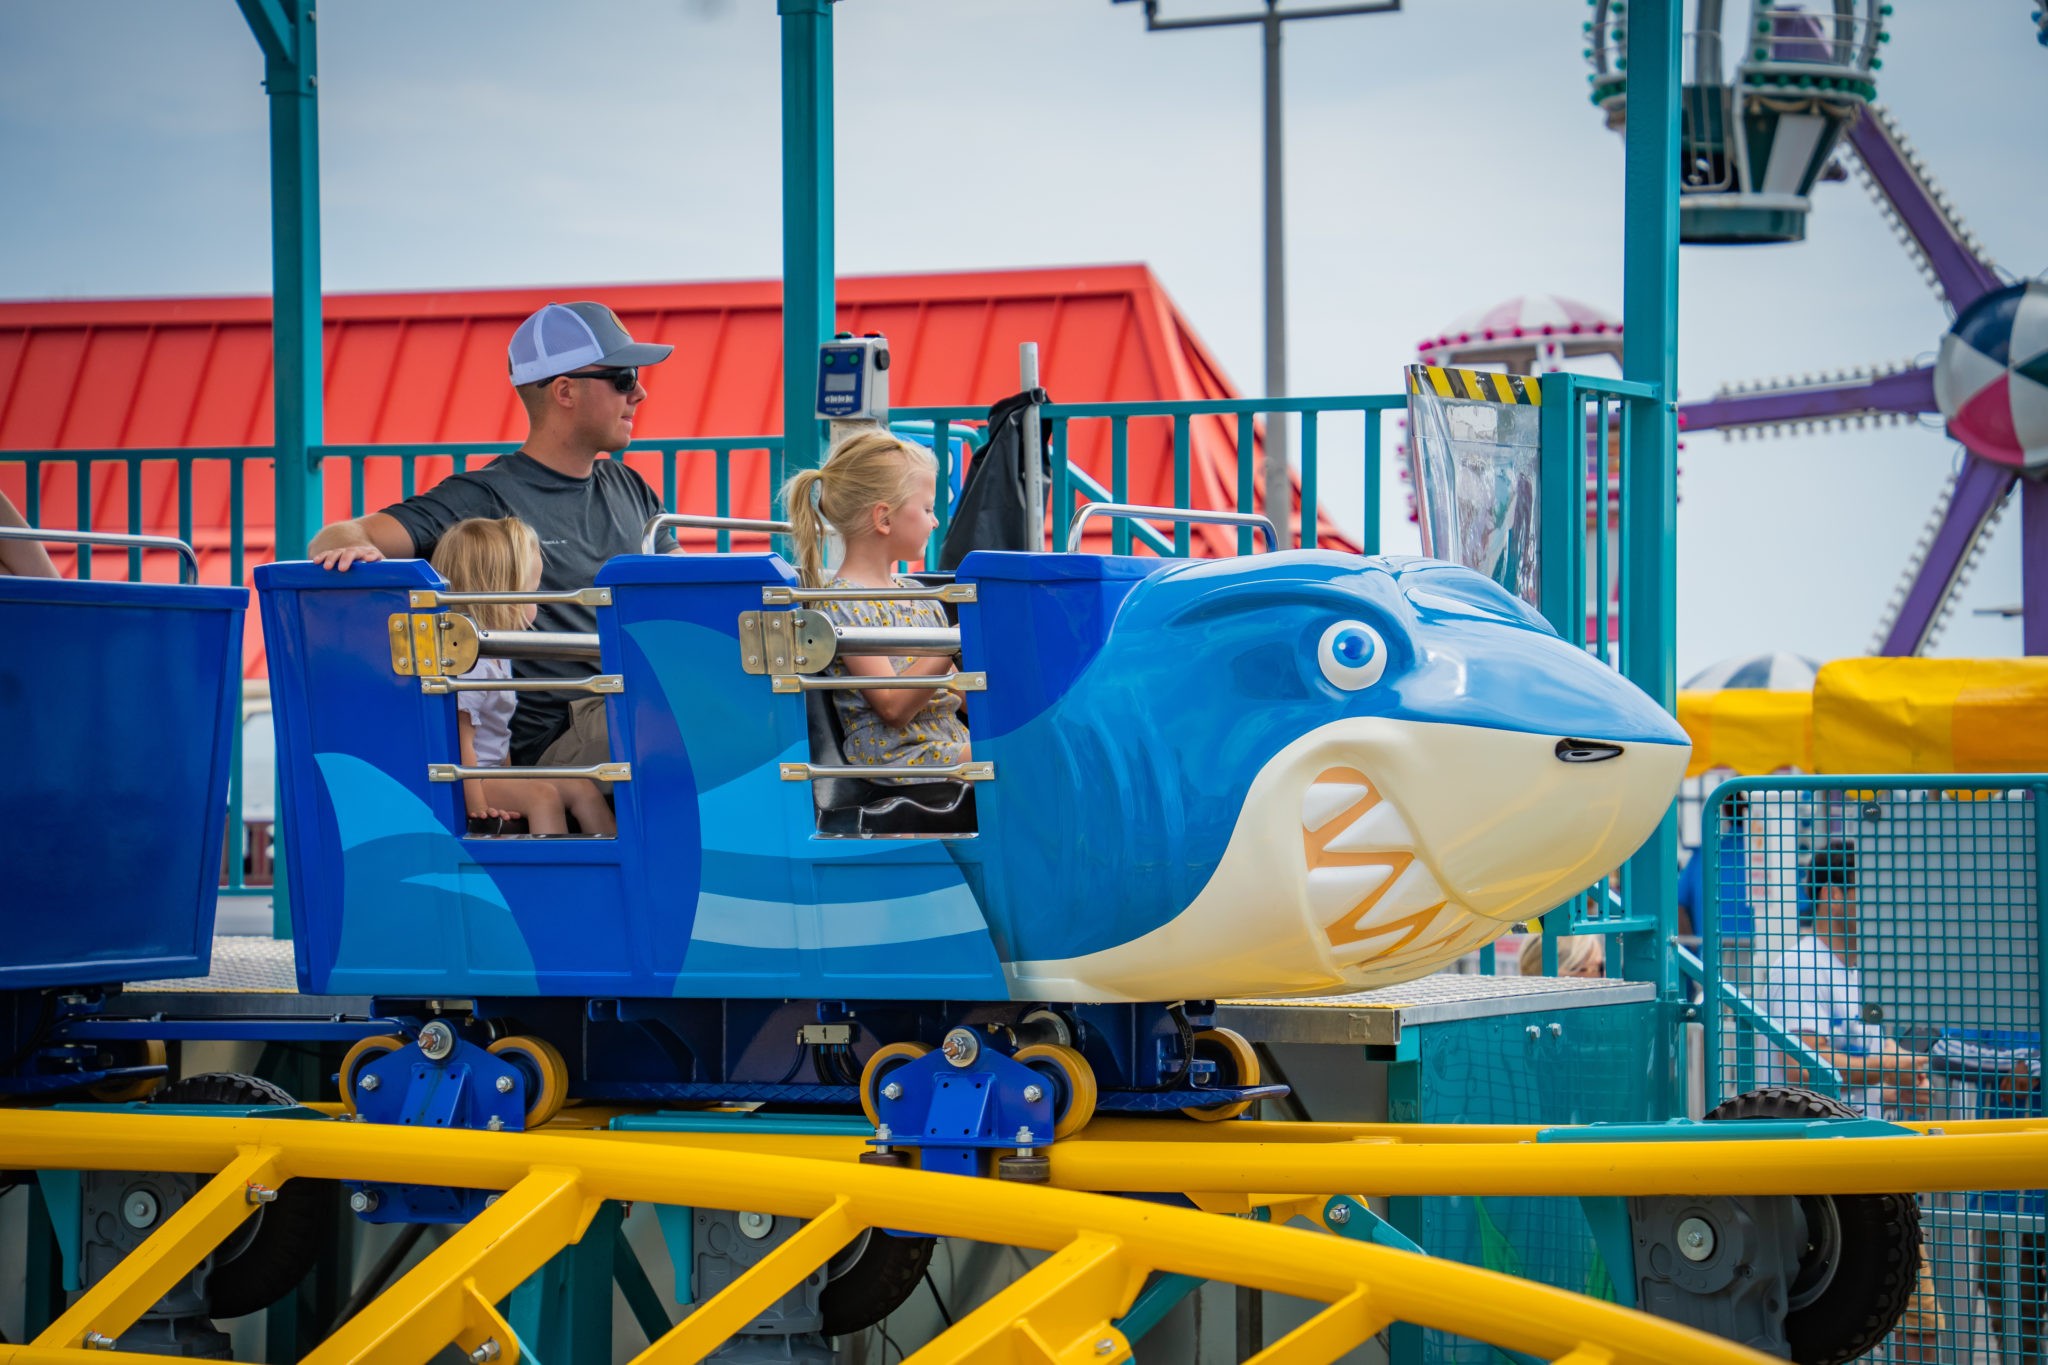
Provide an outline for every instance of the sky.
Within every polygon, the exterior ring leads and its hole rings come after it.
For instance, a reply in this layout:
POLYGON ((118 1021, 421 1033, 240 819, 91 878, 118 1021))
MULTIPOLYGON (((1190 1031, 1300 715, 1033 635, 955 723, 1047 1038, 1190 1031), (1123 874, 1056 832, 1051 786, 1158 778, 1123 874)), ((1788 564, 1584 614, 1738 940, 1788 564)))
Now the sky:
MULTIPOLYGON (((779 28, 772 0, 331 0, 320 10, 324 281, 332 292, 771 277, 779 271, 779 28)), ((1141 261, 1149 264, 1245 394, 1263 377, 1259 37, 1253 28, 1146 34, 1139 5, 1098 0, 844 0, 835 7, 838 259, 841 274, 1141 261)), ((1519 294, 1556 293, 1620 312, 1622 149, 1587 100, 1580 0, 1409 0, 1402 13, 1290 23, 1284 38, 1289 384, 1295 394, 1393 392, 1417 342, 1461 314, 1519 294)), ((266 293, 269 281, 266 112, 259 54, 232 0, 0 0, 0 298, 266 293)), ((1736 442, 1690 437, 1679 455, 1679 676, 1729 655, 1787 649, 1825 659, 1864 652, 1959 448, 1933 427, 1736 442)), ((1949 318, 1854 182, 1820 186, 1804 244, 1681 252, 1680 396, 1700 398, 1733 381, 1931 357, 1949 318)), ((2016 279, 2048 270, 2047 166, 2048 50, 2036 45, 2028 0, 1899 0, 1879 93, 1999 265, 2016 279)), ((1972 612, 2019 601, 2018 514, 2011 509, 1935 653, 1963 658, 2019 653, 2019 623, 1972 612)), ((1358 471, 1326 452, 1324 506, 1352 526, 1361 514, 1358 471)), ((1390 461, 1384 547, 1417 547, 1390 461)), ((1160 0, 1165 18, 1217 13, 1225 0, 1160 0)))

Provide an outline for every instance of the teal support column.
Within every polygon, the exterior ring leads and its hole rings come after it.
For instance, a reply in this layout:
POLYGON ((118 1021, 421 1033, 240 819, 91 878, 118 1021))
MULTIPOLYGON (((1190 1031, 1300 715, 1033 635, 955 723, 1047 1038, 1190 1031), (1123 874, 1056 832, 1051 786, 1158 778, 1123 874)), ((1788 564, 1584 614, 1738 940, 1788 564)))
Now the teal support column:
MULTIPOLYGON (((1627 13, 1628 115, 1625 136, 1624 379, 1652 386, 1654 398, 1629 402, 1624 437, 1621 666, 1624 674, 1667 709, 1675 708, 1675 483, 1679 183, 1680 0, 1640 0, 1627 13)), ((1653 951, 1629 956, 1622 969, 1628 978, 1655 981, 1670 1013, 1670 1027, 1659 1031, 1667 1046, 1657 1069, 1663 1113, 1682 1113, 1676 1072, 1679 975, 1668 942, 1675 927, 1677 832, 1675 811, 1669 811, 1655 833, 1624 869, 1624 904, 1632 914, 1654 909, 1660 924, 1653 951)))
POLYGON ((607 1365, 613 1358, 613 1295, 615 1242, 623 1215, 618 1202, 603 1203, 578 1242, 566 1247, 512 1293, 506 1304, 506 1317, 524 1349, 521 1354, 545 1365, 607 1365))
POLYGON ((321 476, 312 454, 323 440, 322 357, 316 19, 313 0, 237 0, 264 54, 270 119, 273 296, 275 497, 276 559, 299 559, 323 518, 321 476))
POLYGON ((1539 610, 1563 638, 1575 644, 1585 644, 1586 591, 1580 563, 1584 542, 1586 494, 1584 403, 1572 373, 1542 375, 1541 436, 1539 451, 1539 610))
POLYGON ((821 463, 825 428, 816 419, 812 386, 818 346, 831 337, 835 321, 834 276, 834 193, 832 0, 777 0, 782 30, 782 129, 783 335, 784 339, 783 450, 773 481, 778 489, 787 474, 821 463))

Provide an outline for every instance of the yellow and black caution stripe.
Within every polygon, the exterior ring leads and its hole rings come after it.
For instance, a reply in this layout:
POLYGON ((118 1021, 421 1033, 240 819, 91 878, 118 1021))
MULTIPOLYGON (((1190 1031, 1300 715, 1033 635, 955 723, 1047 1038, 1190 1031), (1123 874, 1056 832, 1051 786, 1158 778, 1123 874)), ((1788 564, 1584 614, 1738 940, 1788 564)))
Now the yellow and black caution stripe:
POLYGON ((1541 405, 1540 383, 1536 377, 1424 365, 1413 365, 1408 368, 1409 392, 1417 394, 1432 394, 1442 398, 1501 403, 1511 405, 1541 405))

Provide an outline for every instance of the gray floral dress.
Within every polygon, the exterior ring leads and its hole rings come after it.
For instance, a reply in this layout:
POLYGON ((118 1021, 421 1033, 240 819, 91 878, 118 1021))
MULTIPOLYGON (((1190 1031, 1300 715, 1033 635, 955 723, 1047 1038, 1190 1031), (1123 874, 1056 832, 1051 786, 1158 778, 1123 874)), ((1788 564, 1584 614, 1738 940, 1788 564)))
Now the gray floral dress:
MULTIPOLYGON (((849 764, 876 766, 943 766, 958 762, 967 754, 968 732, 960 717, 961 697, 950 691, 937 691, 905 726, 895 729, 882 720, 860 691, 832 692, 845 738, 844 755, 849 764)), ((890 601, 826 601, 816 604, 837 625, 849 627, 949 627, 944 611, 934 599, 890 601)), ((899 673, 915 660, 909 656, 890 658, 891 667, 899 673)), ((837 576, 827 587, 856 589, 860 586, 837 576)), ((847 672, 842 661, 834 661, 829 671, 840 676, 847 672)), ((918 587, 916 580, 897 578, 897 586, 918 587)), ((876 779, 901 783, 911 779, 876 779)))

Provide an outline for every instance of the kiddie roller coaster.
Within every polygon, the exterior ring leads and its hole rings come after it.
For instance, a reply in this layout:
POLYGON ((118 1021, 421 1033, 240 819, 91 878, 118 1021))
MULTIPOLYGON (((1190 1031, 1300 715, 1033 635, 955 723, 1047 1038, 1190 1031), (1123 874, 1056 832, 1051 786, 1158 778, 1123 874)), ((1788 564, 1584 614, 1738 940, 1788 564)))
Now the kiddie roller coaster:
MULTIPOLYGON (((664 514, 586 587, 524 594, 461 594, 416 559, 332 571, 287 559, 255 573, 271 678, 290 941, 212 938, 247 592, 195 583, 0 578, 0 714, 27 777, 0 800, 11 882, 0 968, 0 1179, 32 1188, 59 1257, 28 1266, 29 1340, 0 1344, 0 1361, 233 1358, 220 1326, 340 1274, 337 1227, 446 1231, 409 1269, 397 1253, 340 1287, 341 1312, 269 1353, 309 1361, 607 1359, 615 1277, 649 1342, 635 1360, 831 1361, 829 1342, 883 1321, 921 1284, 937 1238, 1025 1249, 1024 1270, 914 1346, 917 1362, 1130 1360, 1170 1306, 1203 1281, 1308 1301, 1307 1315, 1253 1360, 1334 1360, 1359 1347, 1417 1360, 1421 1327, 1494 1344, 1506 1358, 1595 1363, 1854 1359, 1888 1335, 1912 1287, 1921 1234, 1910 1191, 2030 1188, 2048 1165, 2041 1119, 1910 1125, 1861 1119, 1788 1089, 1741 1097, 1709 1118, 1584 1124, 1262 1121, 1252 1111, 1291 1097, 1243 1020, 1398 1012, 1395 993, 1630 864, 1623 903, 1664 904, 1601 926, 1636 943, 1625 1069, 1670 1074, 1685 1006, 1666 960, 1670 807, 1690 746, 1669 712, 1669 533, 1669 369, 1676 144, 1639 111, 1675 105, 1676 16, 1632 14, 1631 220, 1629 378, 1417 372, 1413 397, 1485 412, 1446 429, 1495 430, 1542 407, 1543 584, 1525 595, 1461 564, 1292 548, 1255 512, 1090 504, 1070 513, 1068 550, 980 550, 918 589, 806 590, 778 553, 653 553, 666 527, 785 533, 784 523, 664 514), (609 782, 615 837, 476 833, 462 802, 455 701, 478 658, 566 660, 587 673, 547 684, 601 699, 612 753, 593 768, 492 770, 609 782), (1595 1296, 1425 1253, 1391 1203, 1442 1196, 1577 1198, 1612 1282, 1595 1296), (835 659, 940 655, 973 714, 971 760, 900 772, 846 763, 834 725, 835 659), (1623 667, 1587 651, 1582 536, 1589 401, 1622 409, 1623 667), (1076 550, 1093 517, 1238 524, 1264 536, 1267 552, 1200 562, 1076 550), (309 1046, 337 1059, 304 1096, 242 1073, 177 1074, 170 1049, 209 1040, 309 1046), (624 1204, 655 1205, 690 1311, 676 1322, 613 1243, 624 1204), (940 599, 955 624, 911 629, 835 626, 820 602, 895 594, 940 599), (574 602, 596 616, 590 633, 479 629, 477 606, 574 602), (560 1326, 591 1279, 602 1287, 602 1351, 560 1326)), ((155 537, 41 529, 0 534, 181 556, 191 548, 155 537)), ((1574 1045, 1533 1012, 1502 1023, 1531 1048, 1574 1045)))

